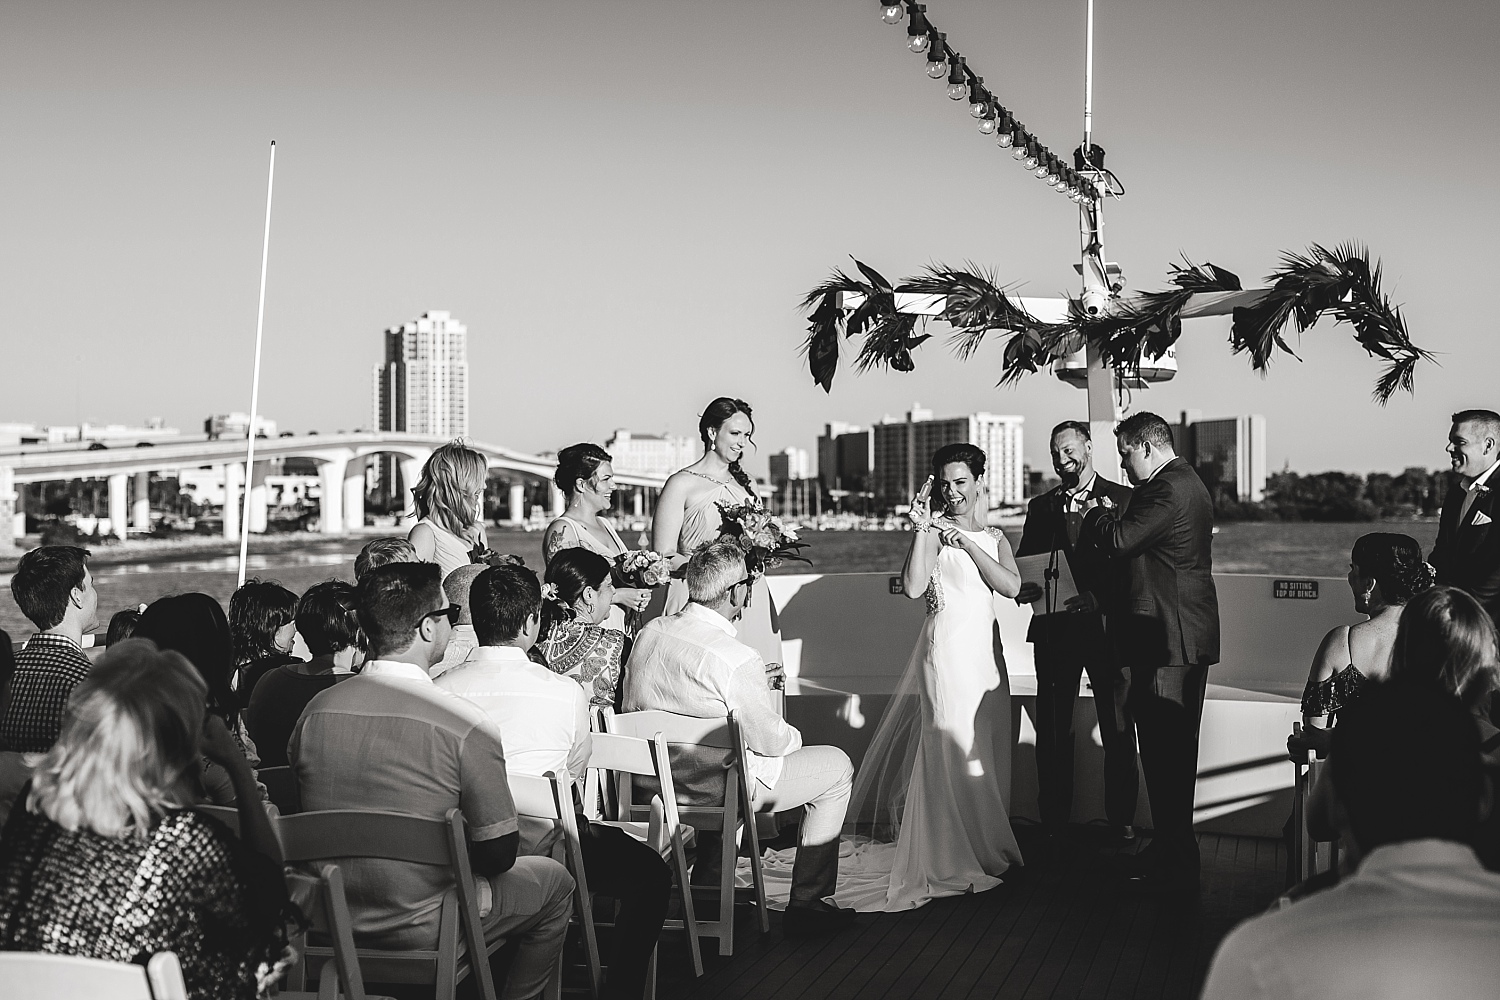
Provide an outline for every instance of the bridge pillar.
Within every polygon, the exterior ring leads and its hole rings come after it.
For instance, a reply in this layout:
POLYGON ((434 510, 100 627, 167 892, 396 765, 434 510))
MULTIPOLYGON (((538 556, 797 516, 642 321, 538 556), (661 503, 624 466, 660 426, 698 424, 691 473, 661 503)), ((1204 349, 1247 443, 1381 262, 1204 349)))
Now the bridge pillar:
POLYGON ((366 471, 367 459, 357 458, 347 463, 342 484, 343 523, 346 531, 358 531, 364 528, 366 489, 366 471))
POLYGON ((633 516, 638 517, 644 516, 644 487, 637 487, 632 489, 632 512, 633 516))
POLYGON ((266 481, 270 463, 257 461, 252 470, 249 486, 245 494, 249 518, 249 531, 253 533, 265 533, 268 526, 268 511, 269 491, 266 481))
POLYGON ((224 495, 222 536, 228 539, 238 539, 241 527, 241 515, 240 510, 241 492, 244 476, 244 466, 242 462, 233 462, 223 465, 224 495))
POLYGON ((416 508, 412 490, 420 480, 422 469, 431 455, 430 450, 419 454, 403 455, 399 459, 402 505, 402 515, 408 526, 416 521, 416 508))
POLYGON ((513 482, 509 485, 508 498, 508 518, 511 524, 519 524, 525 521, 525 488, 523 484, 518 482, 513 482))
POLYGON ((342 534, 345 530, 343 510, 343 492, 345 473, 348 463, 347 457, 325 459, 319 467, 320 491, 320 532, 326 534, 342 534))
POLYGON ((9 552, 15 548, 15 539, 24 534, 24 514, 20 512, 14 480, 14 469, 9 466, 0 466, 0 552, 9 552))
POLYGON ((566 508, 566 498, 563 492, 553 483, 548 484, 550 500, 551 516, 554 518, 561 516, 564 512, 566 508))
POLYGON ((128 498, 127 494, 129 475, 122 473, 108 476, 108 504, 110 523, 110 533, 119 539, 125 539, 127 532, 128 498))
POLYGON ((132 477, 132 488, 130 522, 131 526, 142 531, 148 531, 150 527, 149 472, 139 472, 132 477))

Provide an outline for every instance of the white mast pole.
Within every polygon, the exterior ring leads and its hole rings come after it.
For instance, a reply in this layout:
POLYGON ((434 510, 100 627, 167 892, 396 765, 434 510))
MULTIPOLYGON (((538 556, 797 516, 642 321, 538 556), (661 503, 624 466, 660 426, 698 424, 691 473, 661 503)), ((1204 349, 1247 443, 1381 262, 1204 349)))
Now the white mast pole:
POLYGON ((1092 120, 1094 35, 1094 0, 1086 0, 1087 5, 1086 24, 1086 51, 1083 142, 1086 153, 1091 142, 1092 120))
POLYGON ((250 494, 253 488, 254 462, 263 336, 264 313, 276 146, 274 139, 270 144, 270 163, 269 167, 257 320, 255 344, 245 472, 243 478, 245 489, 241 506, 241 525, 238 567, 238 586, 243 586, 245 582, 251 511, 250 494))

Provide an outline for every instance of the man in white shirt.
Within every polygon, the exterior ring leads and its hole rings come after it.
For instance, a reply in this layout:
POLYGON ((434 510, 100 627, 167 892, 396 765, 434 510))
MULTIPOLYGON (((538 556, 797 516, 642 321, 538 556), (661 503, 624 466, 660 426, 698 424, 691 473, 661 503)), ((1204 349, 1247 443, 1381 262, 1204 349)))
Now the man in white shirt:
MULTIPOLYGON (((791 896, 782 926, 789 936, 804 936, 838 929, 851 923, 855 911, 838 908, 829 901, 837 882, 839 839, 851 791, 853 768, 845 752, 833 746, 804 747, 800 732, 778 715, 772 705, 766 666, 756 650, 738 640, 733 622, 740 617, 753 585, 740 548, 731 540, 719 540, 696 550, 685 568, 691 602, 679 613, 651 621, 638 635, 625 674, 624 711, 659 710, 700 718, 720 718, 735 713, 750 754, 746 780, 757 782, 756 799, 760 810, 777 812, 805 806, 792 880, 791 896)), ((719 843, 716 834, 700 830, 693 882, 718 882, 719 843)), ((678 796, 690 802, 711 768, 683 774, 678 796)))
POLYGON ((1470 845, 1492 796, 1481 766, 1479 739, 1473 718, 1457 699, 1434 688, 1406 681, 1372 682, 1334 728, 1330 761, 1339 827, 1348 829, 1364 858, 1356 872, 1336 886, 1240 925, 1221 945, 1208 974, 1203 1000, 1265 1000, 1294 996, 1333 1000, 1393 1000, 1417 997, 1471 998, 1500 996, 1500 875, 1483 870, 1470 845))
MULTIPOLYGON (((576 679, 556 673, 527 657, 541 629, 542 595, 535 573, 524 566, 504 565, 483 569, 468 587, 468 601, 478 643, 465 662, 438 677, 436 686, 470 701, 488 715, 500 732, 509 773, 540 775, 565 770, 581 783, 590 755, 589 695, 576 679)), ((617 828, 591 823, 581 813, 577 820, 589 889, 615 898, 620 904, 611 935, 603 997, 607 1000, 638 1000, 645 989, 650 959, 666 917, 671 889, 671 870, 655 851, 617 828)), ((551 840, 521 817, 521 853, 537 853, 551 840)))

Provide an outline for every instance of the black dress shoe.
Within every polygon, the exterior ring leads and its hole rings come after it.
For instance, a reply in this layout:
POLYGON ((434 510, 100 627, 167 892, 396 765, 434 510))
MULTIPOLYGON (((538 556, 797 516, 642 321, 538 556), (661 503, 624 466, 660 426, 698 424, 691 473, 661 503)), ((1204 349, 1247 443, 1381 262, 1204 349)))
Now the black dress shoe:
POLYGON ((839 931, 853 924, 856 914, 855 910, 838 907, 823 900, 808 904, 790 903, 783 915, 783 932, 787 938, 806 938, 839 931))

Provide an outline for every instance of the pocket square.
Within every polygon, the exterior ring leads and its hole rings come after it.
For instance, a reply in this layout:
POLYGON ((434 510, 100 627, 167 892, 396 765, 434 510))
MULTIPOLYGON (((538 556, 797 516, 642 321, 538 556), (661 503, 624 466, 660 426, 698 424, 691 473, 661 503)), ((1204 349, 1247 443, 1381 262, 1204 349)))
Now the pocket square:
POLYGON ((1492 523, 1492 518, 1488 516, 1482 511, 1475 512, 1475 514, 1471 523, 1472 526, 1480 526, 1492 523))

